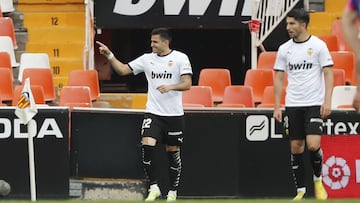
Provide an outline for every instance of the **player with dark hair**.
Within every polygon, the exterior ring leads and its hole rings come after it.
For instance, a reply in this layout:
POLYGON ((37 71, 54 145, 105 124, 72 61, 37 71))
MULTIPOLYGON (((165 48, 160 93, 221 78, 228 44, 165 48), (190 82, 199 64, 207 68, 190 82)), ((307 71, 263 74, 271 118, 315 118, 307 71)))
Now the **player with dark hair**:
POLYGON ((327 199, 327 194, 322 182, 322 175, 321 177, 323 154, 320 145, 322 131, 323 119, 331 113, 331 100, 333 85, 333 74, 332 70, 333 62, 326 44, 321 40, 315 36, 310 35, 307 31, 307 27, 309 23, 309 14, 303 9, 294 9, 287 14, 286 23, 286 28, 291 39, 286 42, 279 47, 276 60, 274 67, 275 73, 274 91, 275 101, 275 106, 273 116, 276 120, 284 123, 284 133, 290 138, 291 158, 291 164, 294 177, 294 181, 297 188, 297 194, 293 200, 301 200, 306 192, 305 180, 304 157, 304 150, 306 145, 309 152, 313 171, 313 176, 315 192, 315 198, 322 200, 327 199), (288 75, 288 83, 286 91, 285 114, 283 119, 280 107, 280 102, 285 70, 288 75))
POLYGON ((113 54, 106 45, 98 42, 100 53, 107 57, 115 71, 121 75, 137 74, 143 72, 145 73, 148 83, 148 97, 142 128, 142 142, 143 162, 145 171, 150 183, 149 193, 145 201, 153 201, 161 195, 155 174, 154 157, 155 147, 159 142, 163 142, 166 146, 166 150, 168 154, 169 165, 170 189, 167 195, 167 201, 175 201, 177 197, 177 190, 180 180, 182 165, 180 154, 180 148, 183 142, 184 134, 184 114, 182 104, 182 91, 190 89, 192 82, 192 68, 187 55, 179 51, 170 49, 171 36, 168 28, 158 28, 151 31, 151 43, 152 53, 147 53, 126 64, 119 61, 113 54))
POLYGON ((359 30, 358 21, 360 18, 360 1, 358 0, 349 0, 347 4, 344 9, 342 17, 343 29, 345 37, 348 43, 352 49, 355 54, 356 60, 356 68, 354 73, 356 77, 356 83, 357 89, 353 102, 353 106, 359 114, 360 110, 360 53, 359 34, 359 30))

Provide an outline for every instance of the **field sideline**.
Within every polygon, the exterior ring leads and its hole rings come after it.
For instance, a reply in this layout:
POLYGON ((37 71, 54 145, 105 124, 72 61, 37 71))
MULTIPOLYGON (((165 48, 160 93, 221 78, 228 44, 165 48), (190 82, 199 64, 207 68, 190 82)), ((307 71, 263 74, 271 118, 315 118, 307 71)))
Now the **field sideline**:
MULTIPOLYGON (((285 199, 182 199, 175 202, 184 203, 282 203, 293 202, 293 201, 285 199)), ((110 200, 39 200, 35 202, 44 203, 88 203, 86 202, 93 203, 144 203, 144 201, 132 201, 110 200)), ((360 199, 331 199, 333 200, 328 200, 324 202, 337 203, 345 203, 360 202, 360 199)), ((32 202, 29 200, 6 200, 2 199, 0 203, 27 203, 32 202)), ((300 202, 309 203, 316 203, 323 202, 325 201, 321 201, 313 199, 304 199, 304 200, 300 202)), ((154 201, 157 202, 167 202, 164 200, 157 200, 159 201, 154 201)))

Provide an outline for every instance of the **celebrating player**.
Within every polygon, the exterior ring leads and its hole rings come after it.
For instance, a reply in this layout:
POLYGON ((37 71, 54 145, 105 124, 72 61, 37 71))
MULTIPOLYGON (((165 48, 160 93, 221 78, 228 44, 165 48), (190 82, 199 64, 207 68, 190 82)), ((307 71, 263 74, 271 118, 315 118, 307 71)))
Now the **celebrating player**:
POLYGON ((182 104, 182 91, 190 89, 192 82, 192 68, 187 55, 179 51, 170 49, 171 36, 169 30, 165 28, 152 29, 151 36, 151 43, 152 53, 147 53, 126 64, 119 61, 105 44, 98 42, 100 53, 107 57, 115 71, 121 75, 136 74, 144 72, 148 82, 148 98, 142 128, 142 141, 143 162, 146 174, 150 183, 150 187, 148 195, 145 201, 153 201, 161 195, 155 174, 154 157, 154 151, 155 147, 158 142, 164 142, 169 159, 170 189, 167 195, 167 201, 175 201, 177 197, 177 190, 180 179, 182 164, 180 156, 180 147, 183 143, 184 131, 184 114, 182 104))

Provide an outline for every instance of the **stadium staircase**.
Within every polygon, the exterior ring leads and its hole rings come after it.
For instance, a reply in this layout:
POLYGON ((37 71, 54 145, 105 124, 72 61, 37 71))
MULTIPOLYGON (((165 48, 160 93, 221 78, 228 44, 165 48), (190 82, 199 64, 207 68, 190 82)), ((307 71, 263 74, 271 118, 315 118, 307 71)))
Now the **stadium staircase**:
POLYGON ((347 1, 348 0, 312 0, 314 6, 312 10, 314 11, 310 14, 310 23, 308 29, 311 34, 320 36, 321 35, 330 35, 333 22, 337 19, 341 18, 342 13, 347 1))
MULTIPOLYGON (((21 54, 26 52, 35 53, 39 52, 48 54, 50 58, 50 63, 54 78, 54 82, 59 91, 67 83, 70 71, 93 66, 89 62, 86 56, 86 39, 85 29, 86 19, 86 7, 83 0, 14 0, 15 11, 7 13, 4 15, 13 19, 18 48, 15 52, 16 56, 16 61, 20 61, 21 54)), ((146 192, 146 186, 143 180, 114 179, 92 178, 93 177, 82 178, 70 177, 69 196, 72 198, 91 200, 107 200, 111 199, 126 200, 142 200, 146 192)), ((144 108, 146 99, 146 94, 124 94, 122 95, 104 94, 101 99, 111 101, 111 107, 116 108, 144 108)), ((15 80, 18 74, 18 67, 13 69, 15 80)))
POLYGON ((85 43, 85 9, 84 0, 17 0, 17 10, 23 14, 23 22, 24 26, 27 30, 28 38, 24 51, 34 53, 40 52, 49 54, 50 60, 50 66, 51 66, 54 78, 54 84, 60 89, 67 84, 68 76, 71 70, 83 69, 83 54, 85 43))

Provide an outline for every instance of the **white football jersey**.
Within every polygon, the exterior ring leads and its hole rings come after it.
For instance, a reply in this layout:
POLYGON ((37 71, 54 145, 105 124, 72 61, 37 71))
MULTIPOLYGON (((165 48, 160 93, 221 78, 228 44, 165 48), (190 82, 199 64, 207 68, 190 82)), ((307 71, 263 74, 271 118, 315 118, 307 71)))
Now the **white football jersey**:
POLYGON ((179 116, 184 114, 182 104, 182 91, 171 91, 162 94, 159 90, 155 89, 161 85, 168 85, 177 84, 181 82, 180 77, 185 74, 192 74, 192 68, 189 60, 186 54, 175 50, 173 50, 167 55, 163 56, 159 56, 154 53, 148 53, 143 55, 128 63, 130 67, 135 75, 144 72, 146 76, 148 83, 148 97, 146 105, 146 112, 162 116, 179 116))
POLYGON ((325 43, 316 36, 311 36, 307 41, 299 43, 290 39, 279 47, 274 69, 278 71, 286 71, 288 75, 288 85, 286 89, 286 97, 285 106, 294 107, 298 107, 319 105, 323 104, 325 93, 325 84, 323 71, 323 67, 330 67, 334 65, 329 51, 325 43))

